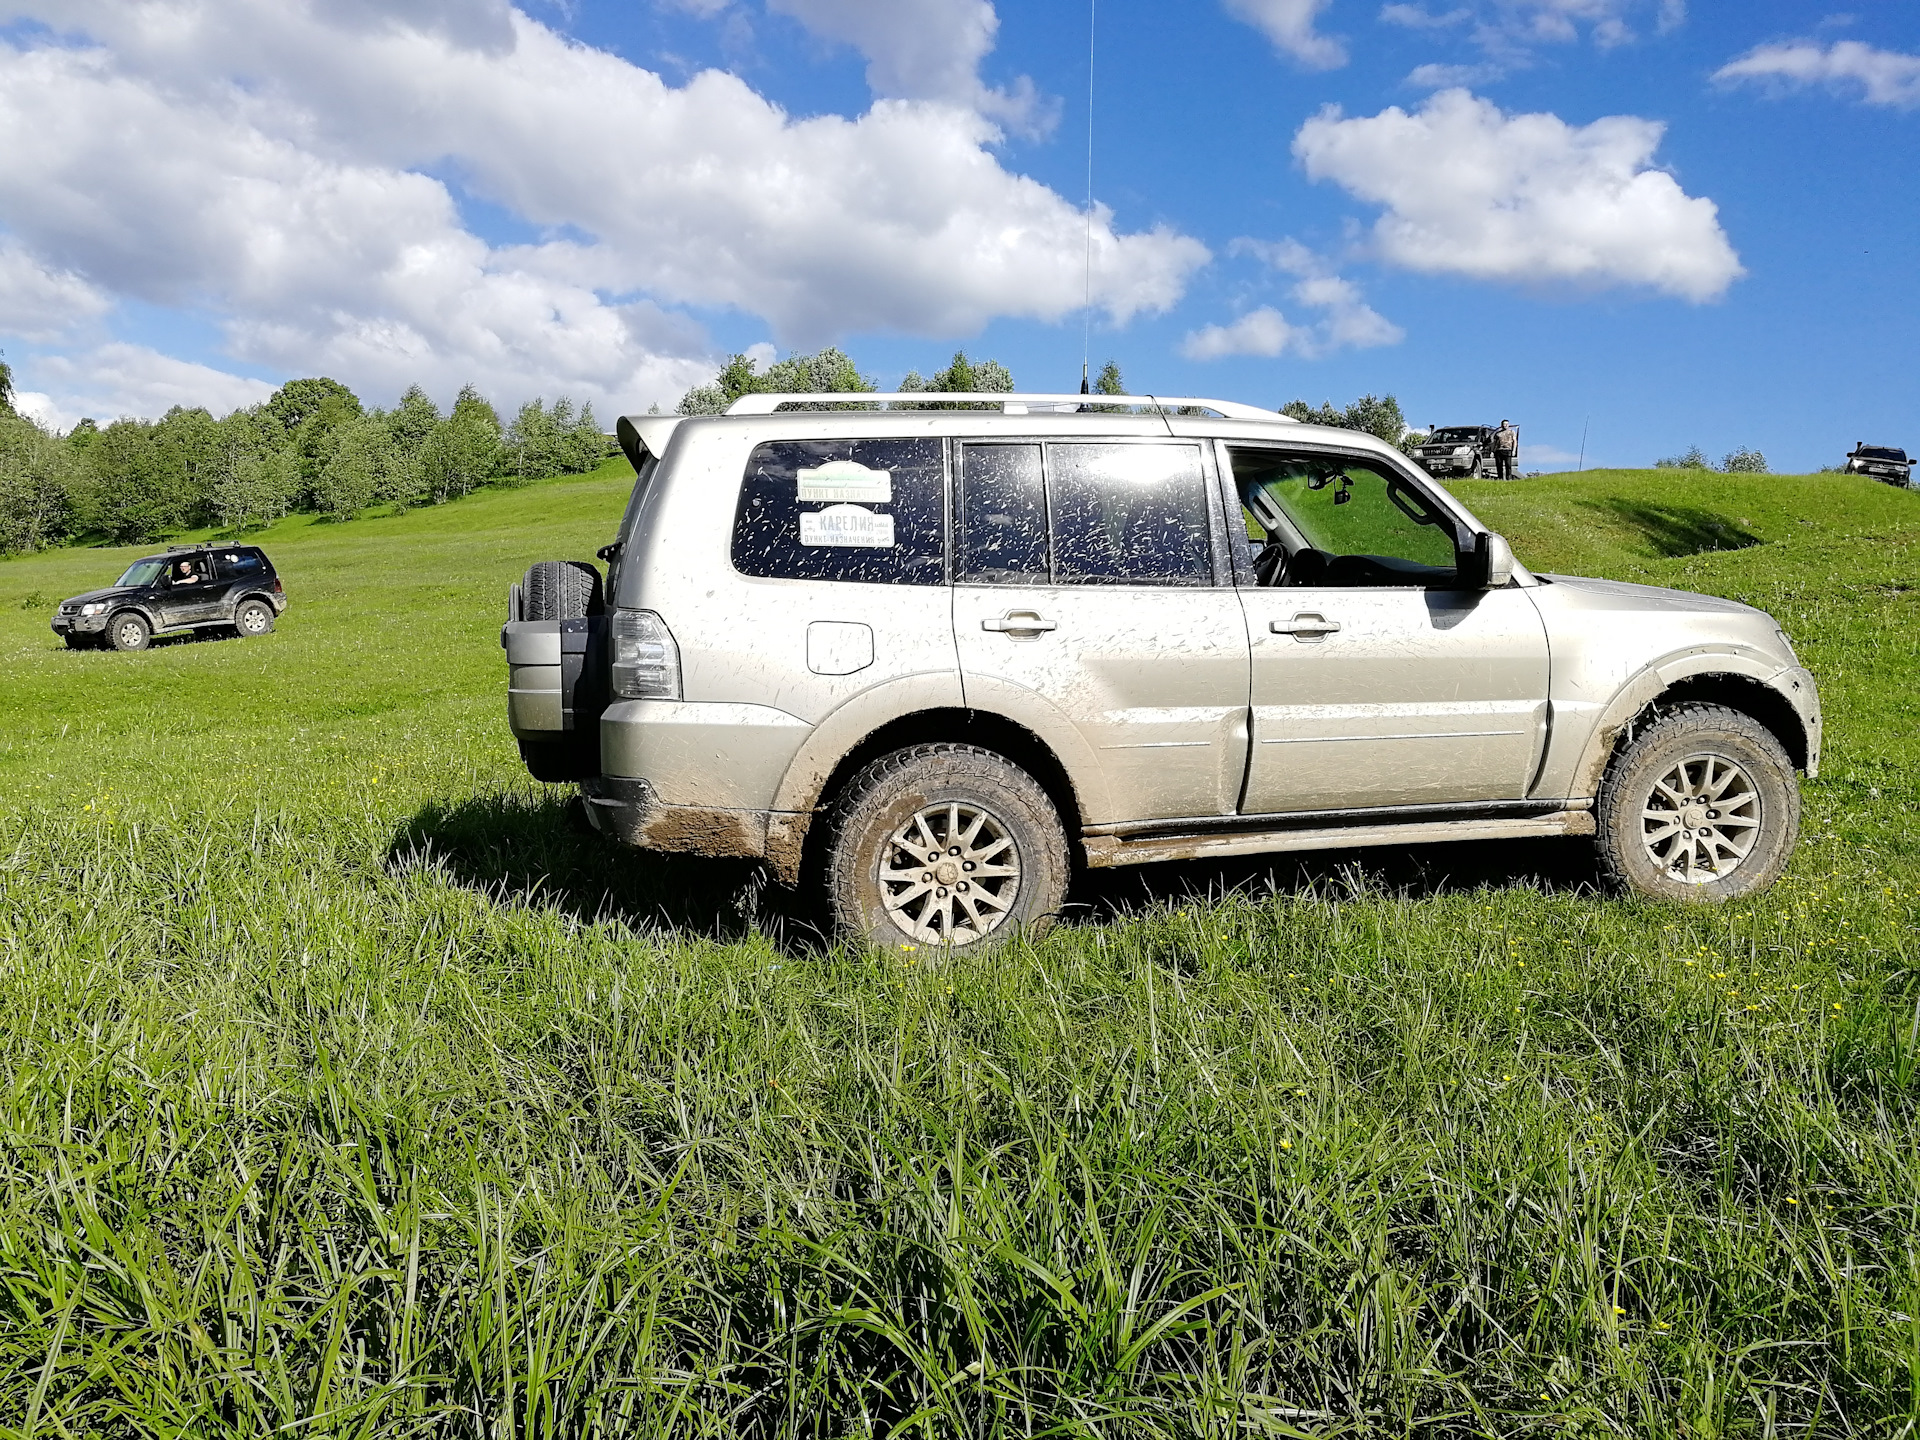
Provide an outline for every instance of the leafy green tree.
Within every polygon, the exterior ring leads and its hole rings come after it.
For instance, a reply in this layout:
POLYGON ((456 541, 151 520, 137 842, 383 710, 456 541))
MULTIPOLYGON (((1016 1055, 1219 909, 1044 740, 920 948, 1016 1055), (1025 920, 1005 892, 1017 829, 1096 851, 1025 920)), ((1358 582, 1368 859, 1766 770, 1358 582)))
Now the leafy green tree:
POLYGON ((338 521, 348 520, 374 503, 391 481, 394 458, 392 440, 383 417, 363 417, 342 423, 336 430, 333 445, 312 489, 316 508, 338 521))
POLYGON ((15 414, 13 404, 14 382, 11 368, 4 360, 0 360, 0 414, 10 415, 15 414))
POLYGON ((75 485, 78 460, 64 442, 29 417, 14 413, 10 408, 0 409, 0 554, 37 550, 68 538, 75 528, 75 485))
POLYGON ((210 504, 218 524, 235 533, 260 527, 288 513, 297 498, 301 484, 297 460, 290 450, 243 450, 237 448, 228 452, 213 486, 210 504))
POLYGON ((84 452, 99 435, 99 427, 91 417, 84 417, 72 427, 65 438, 70 449, 77 453, 84 452))
POLYGON ((396 449, 406 453, 416 453, 442 419, 437 406, 418 384, 409 386, 402 396, 396 409, 385 417, 396 449))
MULTIPOLYGON (((1011 372, 999 362, 991 359, 974 363, 961 351, 956 351, 948 366, 924 380, 917 371, 910 371, 901 381, 899 390, 911 393, 1011 393, 1015 387, 1011 372)), ((972 409, 981 407, 964 402, 930 403, 916 408, 939 409, 972 409)))
POLYGON ((571 404, 563 398, 553 410, 548 410, 540 397, 524 403, 504 436, 510 472, 515 482, 522 484, 550 478, 562 472, 564 433, 555 422, 555 415, 563 407, 567 420, 571 422, 571 404))
POLYGON ((1769 469, 1767 460, 1763 453, 1746 447, 1725 454, 1720 468, 1727 473, 1768 473, 1769 469))
POLYGON ((1409 430, 1396 397, 1391 394, 1377 397, 1369 393, 1356 400, 1344 409, 1335 408, 1329 401, 1314 409, 1297 399, 1283 406, 1281 413, 1306 423, 1356 430, 1371 434, 1391 445, 1400 446, 1409 430))
POLYGON ((195 527, 211 519, 210 497, 224 450, 220 426, 206 409, 174 406, 166 414, 153 430, 153 442, 159 451, 160 463, 179 485, 176 524, 195 527))
POLYGON ((184 524, 184 480, 177 448, 164 448, 156 442, 156 426, 146 421, 122 418, 107 426, 86 451, 87 471, 80 508, 82 527, 99 531, 112 543, 127 544, 154 540, 184 524))
POLYGON ((596 468, 610 454, 608 438, 601 432, 590 401, 583 408, 567 430, 564 443, 565 455, 565 473, 586 473, 596 468))
POLYGON ((858 371, 852 360, 836 347, 828 347, 812 355, 794 355, 770 365, 764 374, 758 372, 756 363, 743 354, 731 355, 713 383, 688 390, 676 408, 683 415, 720 413, 742 396, 753 393, 795 394, 874 391, 874 383, 858 371))
POLYGON ((1109 358, 1102 366, 1092 384, 1092 391, 1096 394, 1112 396, 1124 395, 1128 393, 1120 368, 1116 360, 1109 358))
POLYGON ((1699 446, 1695 445, 1680 454, 1659 459, 1654 462, 1654 468, 1697 470, 1709 470, 1713 468, 1711 460, 1699 446))
POLYGON ((458 395, 450 417, 454 420, 470 420, 485 424, 497 437, 502 430, 502 423, 496 410, 470 383, 463 386, 458 395))
POLYGON ((440 503, 470 492, 491 477, 500 461, 502 447, 499 427, 490 406, 463 412, 457 405, 453 414, 435 428, 421 449, 420 460, 423 484, 429 503, 440 503))
POLYGON ((348 387, 328 377, 293 380, 282 386, 266 403, 266 412, 278 424, 285 435, 294 436, 319 415, 330 414, 336 422, 348 418, 359 418, 364 412, 360 400, 348 387))

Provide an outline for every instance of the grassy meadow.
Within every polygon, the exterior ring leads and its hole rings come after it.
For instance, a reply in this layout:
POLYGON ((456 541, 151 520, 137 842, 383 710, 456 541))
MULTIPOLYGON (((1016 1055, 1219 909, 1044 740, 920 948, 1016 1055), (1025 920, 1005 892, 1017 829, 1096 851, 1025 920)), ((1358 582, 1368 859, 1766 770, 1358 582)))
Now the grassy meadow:
POLYGON ((1829 745, 1788 878, 1758 900, 1704 912, 1596 896, 1583 842, 1461 846, 1115 873, 1084 886, 1074 924, 982 959, 819 950, 754 868, 617 852, 573 826, 563 795, 524 779, 504 726, 503 589, 532 559, 589 554, 609 537, 625 494, 624 462, 585 476, 340 526, 297 516, 264 533, 293 605, 270 638, 164 643, 141 655, 63 651, 46 627, 53 602, 111 579, 135 551, 65 550, 0 564, 0 1433, 23 1436, 1629 1436, 1911 1436, 1920 1407, 1920 944, 1916 944, 1920 496, 1852 478, 1608 472, 1456 487, 1529 565, 1724 593, 1771 609, 1823 684, 1829 745))

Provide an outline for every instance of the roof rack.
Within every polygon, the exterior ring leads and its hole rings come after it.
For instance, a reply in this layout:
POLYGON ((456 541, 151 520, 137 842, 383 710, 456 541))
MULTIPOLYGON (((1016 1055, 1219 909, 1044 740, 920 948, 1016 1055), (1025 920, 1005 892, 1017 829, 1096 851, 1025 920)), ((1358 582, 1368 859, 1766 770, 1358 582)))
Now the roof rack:
POLYGON ((1073 413, 1088 409, 1128 408, 1162 415, 1183 410, 1207 410, 1223 418, 1294 424, 1298 422, 1276 411, 1235 402, 1196 397, 985 392, 918 392, 750 393, 734 401, 725 412, 728 416, 771 415, 788 405, 853 404, 874 408, 902 407, 920 409, 959 403, 997 406, 1004 414, 1073 413))

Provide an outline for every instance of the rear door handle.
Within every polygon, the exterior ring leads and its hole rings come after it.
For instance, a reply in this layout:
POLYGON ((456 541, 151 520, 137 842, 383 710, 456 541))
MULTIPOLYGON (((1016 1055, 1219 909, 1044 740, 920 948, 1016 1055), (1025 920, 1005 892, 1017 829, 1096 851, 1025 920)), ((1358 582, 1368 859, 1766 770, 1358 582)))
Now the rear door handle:
POLYGON ((1274 620, 1269 623, 1270 633, 1292 635, 1301 640, 1318 639, 1342 629, 1341 624, 1314 613, 1301 613, 1286 621, 1274 620))
POLYGON ((1057 629, 1057 621, 1040 616, 1037 612, 1026 610, 1012 610, 1001 617, 984 619, 981 624, 984 631, 1017 635, 1032 635, 1057 629))

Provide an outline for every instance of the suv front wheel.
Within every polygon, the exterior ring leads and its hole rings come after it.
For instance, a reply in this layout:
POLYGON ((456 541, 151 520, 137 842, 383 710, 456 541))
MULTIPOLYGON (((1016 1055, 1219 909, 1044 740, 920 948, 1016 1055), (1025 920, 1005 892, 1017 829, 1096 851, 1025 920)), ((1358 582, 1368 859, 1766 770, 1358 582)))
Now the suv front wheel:
POLYGON ((1027 774, 994 752, 958 744, 929 744, 896 751, 873 762, 855 777, 834 806, 825 859, 827 888, 836 930, 843 936, 890 947, 923 945, 970 951, 1024 930, 1033 936, 1050 924, 1064 900, 1069 874, 1066 838, 1058 813, 1044 789, 1027 774))
POLYGON ((1725 901, 1760 892, 1780 877, 1791 855, 1799 829, 1800 801, 1793 764, 1774 735, 1751 717, 1725 707, 1695 703, 1681 705, 1647 726, 1613 759, 1599 797, 1597 845, 1602 873, 1614 886, 1652 897, 1692 901, 1725 901))

